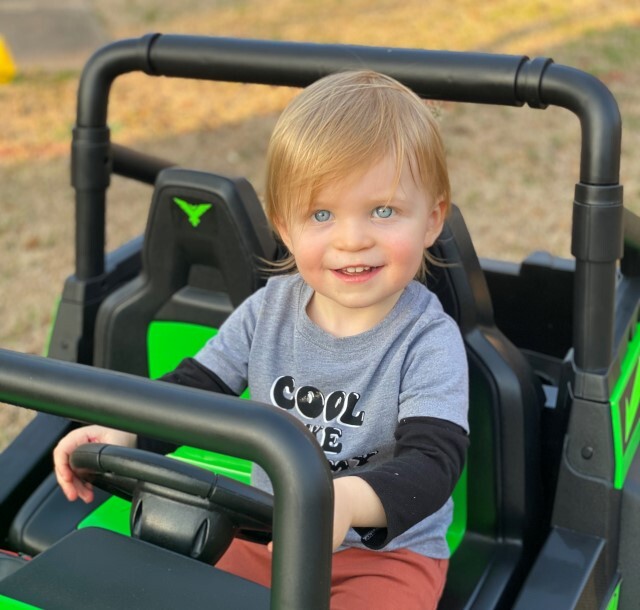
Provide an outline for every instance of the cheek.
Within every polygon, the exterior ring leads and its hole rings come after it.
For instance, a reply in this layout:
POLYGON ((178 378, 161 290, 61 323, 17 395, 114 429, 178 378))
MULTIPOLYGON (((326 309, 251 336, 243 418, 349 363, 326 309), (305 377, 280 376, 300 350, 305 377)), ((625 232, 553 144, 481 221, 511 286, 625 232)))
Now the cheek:
POLYGON ((388 249, 390 254, 397 263, 412 266, 421 264, 424 253, 424 235, 410 234, 405 233, 404 236, 400 236, 388 242, 388 249))
POLYGON ((320 265, 325 249, 322 241, 316 237, 312 238, 302 235, 293 243, 294 249, 293 254, 299 269, 304 268, 312 268, 320 265))

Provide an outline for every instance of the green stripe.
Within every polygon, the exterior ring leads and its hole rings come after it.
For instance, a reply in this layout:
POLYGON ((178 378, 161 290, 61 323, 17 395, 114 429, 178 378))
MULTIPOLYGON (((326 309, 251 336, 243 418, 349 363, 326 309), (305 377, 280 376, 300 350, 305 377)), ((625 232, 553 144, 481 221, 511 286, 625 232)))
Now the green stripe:
POLYGON ((640 421, 638 417, 640 404, 640 375, 638 371, 640 360, 640 324, 638 324, 633 337, 629 344, 621 365, 621 374, 614 388, 610 399, 615 463, 614 484, 615 489, 622 489, 634 456, 640 444, 640 421))

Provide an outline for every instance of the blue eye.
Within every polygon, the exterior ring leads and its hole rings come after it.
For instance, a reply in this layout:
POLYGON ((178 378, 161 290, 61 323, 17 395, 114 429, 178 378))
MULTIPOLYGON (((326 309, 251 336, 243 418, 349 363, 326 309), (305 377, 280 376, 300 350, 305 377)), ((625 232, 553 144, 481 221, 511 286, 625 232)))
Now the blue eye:
POLYGON ((384 219, 391 217, 393 214, 393 209, 388 206, 381 206, 374 209, 373 213, 376 217, 384 219))
POLYGON ((313 217, 315 221, 320 222, 324 222, 328 221, 331 217, 331 213, 327 210, 319 210, 315 212, 314 211, 313 217))

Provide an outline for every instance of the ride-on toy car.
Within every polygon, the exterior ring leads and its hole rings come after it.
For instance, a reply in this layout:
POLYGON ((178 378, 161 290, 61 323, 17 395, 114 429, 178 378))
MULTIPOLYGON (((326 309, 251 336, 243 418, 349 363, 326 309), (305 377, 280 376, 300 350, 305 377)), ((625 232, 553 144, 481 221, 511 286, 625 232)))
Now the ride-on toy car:
POLYGON ((499 105, 567 108, 579 117, 582 134, 581 159, 573 206, 572 261, 537 253, 518 264, 478 259, 459 209, 455 208, 433 253, 448 263, 434 268, 429 283, 461 328, 469 358, 471 443, 466 470, 455 492, 456 513, 448 541, 453 553, 441 609, 638 608, 640 520, 639 402, 640 220, 623 207, 619 175, 621 122, 616 102, 606 87, 589 74, 540 58, 165 35, 153 35, 107 45, 90 59, 80 81, 71 175, 76 194, 76 270, 66 281, 46 358, 0 350, 0 400, 41 412, 0 456, 0 534, 5 548, 34 558, 0 557, 0 608, 274 608, 294 610, 328 609, 332 515, 331 479, 322 451, 309 431, 277 408, 152 381, 210 337, 229 312, 262 283, 258 258, 275 258, 280 254, 252 187, 245 180, 189 170, 112 144, 106 118, 111 83, 131 70, 159 76, 304 87, 329 72, 366 66, 393 75, 425 98, 499 105), (77 464, 93 472, 106 488, 133 501, 102 495, 91 507, 64 502, 50 473, 52 448, 75 421, 100 423, 186 445, 171 458, 93 445, 74 455, 77 464), (104 255, 105 195, 112 172, 155 185, 145 235, 104 255), (210 566, 234 534, 274 541, 273 585, 269 591, 210 566), (252 461, 264 466, 274 485, 274 501, 243 486, 252 461))

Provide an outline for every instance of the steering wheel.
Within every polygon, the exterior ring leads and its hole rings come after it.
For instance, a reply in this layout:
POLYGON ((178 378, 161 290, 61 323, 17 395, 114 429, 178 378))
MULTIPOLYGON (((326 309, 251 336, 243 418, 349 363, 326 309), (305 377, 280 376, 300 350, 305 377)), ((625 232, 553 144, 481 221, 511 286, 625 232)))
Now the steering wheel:
POLYGON ((81 478, 107 491, 132 502, 130 521, 132 536, 207 563, 214 563, 224 554, 235 535, 259 542, 266 542, 270 539, 273 510, 273 496, 237 481, 178 460, 136 449, 104 444, 85 444, 75 449, 70 458, 70 465, 81 478))

